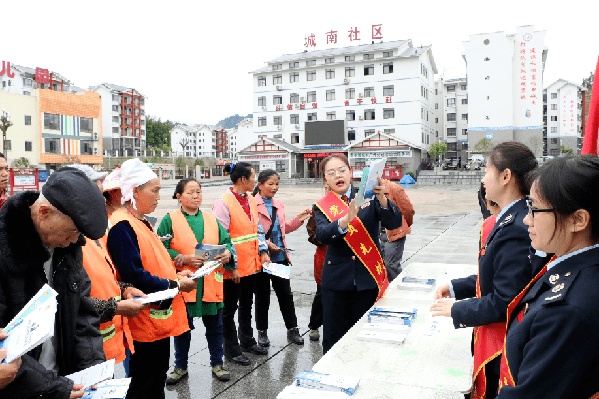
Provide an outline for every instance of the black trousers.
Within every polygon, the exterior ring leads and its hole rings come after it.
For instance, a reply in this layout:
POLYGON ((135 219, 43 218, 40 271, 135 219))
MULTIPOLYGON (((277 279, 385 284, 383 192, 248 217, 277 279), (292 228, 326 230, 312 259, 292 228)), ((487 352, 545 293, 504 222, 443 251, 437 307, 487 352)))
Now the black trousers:
POLYGON ((254 281, 255 274, 240 278, 240 283, 235 283, 230 279, 225 279, 223 284, 224 304, 222 316, 223 322, 224 354, 228 357, 235 357, 242 354, 240 344, 244 346, 251 346, 256 344, 253 334, 251 323, 251 309, 253 301, 254 281), (239 331, 236 327, 234 318, 235 314, 239 309, 238 315, 239 331))
POLYGON ((134 345, 135 353, 131 355, 129 366, 129 374, 131 381, 126 399, 165 399, 165 394, 164 390, 169 366, 170 346, 170 338, 167 337, 157 341, 151 342, 144 342, 134 341, 134 345))
POLYGON ((340 291, 327 289, 323 287, 321 288, 323 309, 323 352, 326 354, 329 349, 366 313, 375 302, 378 295, 378 289, 373 289, 358 291, 355 286, 353 291, 340 291))
POLYGON ((323 325, 323 310, 321 290, 321 286, 317 284, 317 291, 312 304, 310 318, 308 327, 312 330, 316 330, 323 325))
POLYGON ((290 280, 263 272, 256 274, 255 287, 256 304, 255 315, 256 326, 257 330, 268 330, 268 314, 270 303, 271 283, 277 297, 280 309, 286 328, 289 329, 297 327, 297 319, 294 305, 293 296, 290 285, 290 280))

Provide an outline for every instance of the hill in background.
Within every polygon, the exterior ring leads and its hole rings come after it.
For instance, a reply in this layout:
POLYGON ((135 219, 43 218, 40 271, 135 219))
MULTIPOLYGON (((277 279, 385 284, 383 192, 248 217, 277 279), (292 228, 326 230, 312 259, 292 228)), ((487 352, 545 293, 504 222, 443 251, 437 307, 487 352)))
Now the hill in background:
POLYGON ((217 124, 226 129, 232 128, 236 128, 239 122, 246 118, 252 118, 252 114, 248 114, 247 116, 241 116, 237 114, 230 116, 218 122, 217 124))

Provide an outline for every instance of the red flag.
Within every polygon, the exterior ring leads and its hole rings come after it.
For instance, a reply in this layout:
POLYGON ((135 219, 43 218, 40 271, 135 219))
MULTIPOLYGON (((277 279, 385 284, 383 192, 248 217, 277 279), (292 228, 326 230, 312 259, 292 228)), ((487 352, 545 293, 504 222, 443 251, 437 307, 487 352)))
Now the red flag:
MULTIPOLYGON (((591 154, 598 155, 598 141, 599 119, 599 82, 594 82, 592 93, 591 100, 587 122, 585 129, 584 139, 581 154, 591 154)), ((599 59, 598 61, 596 71, 594 76, 596 77, 599 70, 599 59)))

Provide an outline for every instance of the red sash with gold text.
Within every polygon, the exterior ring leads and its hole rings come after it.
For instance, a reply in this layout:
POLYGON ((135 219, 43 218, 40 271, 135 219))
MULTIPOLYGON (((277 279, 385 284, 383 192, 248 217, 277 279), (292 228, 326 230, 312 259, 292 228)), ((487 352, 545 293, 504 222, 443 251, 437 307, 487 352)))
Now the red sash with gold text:
MULTIPOLYGON (((356 216, 349 224, 347 233, 344 237, 345 241, 365 267, 376 282, 379 292, 376 300, 381 298, 389 285, 387 275, 386 268, 378 248, 360 219, 356 216)), ((334 193, 331 192, 316 203, 319 208, 331 222, 335 221, 344 216, 348 213, 348 205, 334 193)))

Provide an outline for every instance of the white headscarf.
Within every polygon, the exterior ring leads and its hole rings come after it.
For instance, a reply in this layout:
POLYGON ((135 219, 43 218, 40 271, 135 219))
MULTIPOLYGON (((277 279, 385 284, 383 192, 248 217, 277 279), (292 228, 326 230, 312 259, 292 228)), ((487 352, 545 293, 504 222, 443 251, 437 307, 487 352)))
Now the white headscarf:
POLYGON ((158 176, 146 165, 137 158, 128 160, 122 164, 120 172, 121 178, 121 187, 122 197, 121 201, 124 205, 127 201, 131 201, 133 208, 137 210, 135 199, 133 197, 133 189, 142 185, 153 179, 158 178, 158 176))

